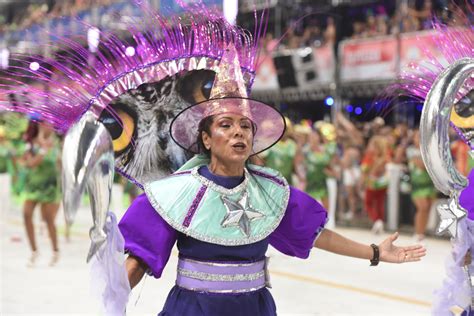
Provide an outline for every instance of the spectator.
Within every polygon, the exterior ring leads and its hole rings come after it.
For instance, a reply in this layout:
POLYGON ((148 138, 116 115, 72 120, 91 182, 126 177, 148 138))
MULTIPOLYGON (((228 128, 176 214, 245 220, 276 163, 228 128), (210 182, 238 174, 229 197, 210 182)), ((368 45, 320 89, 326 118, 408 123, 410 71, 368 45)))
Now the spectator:
POLYGON ((356 39, 364 37, 365 31, 365 24, 362 22, 358 21, 354 21, 352 25, 353 32, 352 34, 352 38, 356 39))
POLYGON ((416 211, 414 223, 415 225, 415 233, 414 238, 416 242, 421 242, 425 237, 426 226, 428 221, 430 208, 436 195, 436 191, 431 179, 422 160, 420 148, 420 133, 417 129, 413 136, 413 144, 407 150, 407 156, 412 189, 411 194, 412 200, 416 207, 416 211))
POLYGON ((378 234, 384 231, 385 202, 388 183, 386 172, 386 165, 390 160, 388 143, 386 141, 381 135, 375 135, 370 140, 362 161, 362 169, 363 181, 365 188, 365 208, 369 216, 373 223, 372 232, 378 234))
POLYGON ((325 209, 329 209, 328 198, 328 190, 326 182, 328 177, 332 175, 331 168, 331 162, 332 158, 335 153, 335 144, 331 145, 332 144, 323 143, 323 138, 319 130, 315 129, 309 131, 308 138, 308 143, 303 146, 304 164, 306 168, 305 191, 314 198, 322 203, 325 209))
POLYGON ((470 150, 469 146, 463 141, 456 136, 458 138, 452 143, 451 147, 451 151, 455 161, 455 165, 457 170, 466 177, 468 175, 473 166, 473 157, 469 155, 470 150))
POLYGON ((331 46, 335 44, 336 38, 336 27, 335 22, 333 17, 328 17, 327 20, 327 24, 326 29, 323 34, 324 34, 324 44, 327 45, 331 46))
POLYGON ((294 169, 296 151, 297 149, 296 143, 291 138, 293 131, 292 125, 291 121, 287 118, 285 118, 287 129, 281 140, 271 148, 265 152, 261 153, 261 157, 265 165, 279 171, 291 184, 292 181, 292 177, 294 169))

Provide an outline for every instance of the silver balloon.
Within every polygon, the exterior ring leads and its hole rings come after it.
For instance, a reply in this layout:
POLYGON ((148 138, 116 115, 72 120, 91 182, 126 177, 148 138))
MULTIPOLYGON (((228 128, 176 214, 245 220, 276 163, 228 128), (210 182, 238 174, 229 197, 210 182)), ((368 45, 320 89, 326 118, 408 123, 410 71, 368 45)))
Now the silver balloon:
POLYGON ((63 202, 66 219, 68 225, 72 224, 77 213, 81 198, 86 187, 89 193, 93 220, 94 224, 90 231, 91 245, 87 259, 88 262, 106 240, 105 226, 107 218, 107 212, 109 207, 114 173, 114 154, 112 140, 107 130, 91 113, 87 113, 67 132, 64 142, 62 159, 63 163, 62 168, 63 202))
POLYGON ((436 188, 445 194, 451 196, 454 192, 458 192, 467 186, 467 179, 455 168, 450 150, 450 145, 448 132, 450 124, 450 117, 451 111, 454 105, 456 96, 466 79, 468 79, 474 71, 474 59, 470 58, 464 58, 455 62, 445 69, 438 77, 432 87, 425 101, 421 118, 420 126, 421 142, 421 151, 423 160, 436 188))

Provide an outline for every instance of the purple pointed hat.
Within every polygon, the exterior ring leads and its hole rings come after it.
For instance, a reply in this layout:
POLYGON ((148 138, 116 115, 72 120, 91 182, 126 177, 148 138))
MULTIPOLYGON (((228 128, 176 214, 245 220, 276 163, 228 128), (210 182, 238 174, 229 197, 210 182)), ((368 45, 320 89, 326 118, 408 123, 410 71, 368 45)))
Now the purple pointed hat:
POLYGON ((285 130, 285 122, 284 118, 280 112, 271 106, 262 102, 248 98, 248 95, 241 69, 237 51, 233 45, 229 45, 223 55, 218 68, 209 99, 191 106, 179 113, 170 125, 170 133, 173 139, 177 144, 185 149, 195 153, 199 153, 199 149, 197 144, 198 128, 200 121, 209 116, 227 113, 240 114, 250 119, 256 127, 252 152, 252 156, 263 151, 274 145, 282 136, 285 130))

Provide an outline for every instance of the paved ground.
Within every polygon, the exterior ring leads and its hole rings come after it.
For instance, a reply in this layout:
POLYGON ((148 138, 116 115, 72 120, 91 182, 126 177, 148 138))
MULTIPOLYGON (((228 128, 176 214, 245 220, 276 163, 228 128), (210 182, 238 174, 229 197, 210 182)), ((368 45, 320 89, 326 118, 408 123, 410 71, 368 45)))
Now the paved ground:
MULTIPOLYGON (((308 260, 300 260, 284 256, 271 248, 268 254, 271 258, 270 267, 273 287, 272 292, 277 303, 279 315, 429 315, 433 290, 441 285, 444 273, 444 262, 449 250, 448 240, 428 239, 426 243, 428 254, 422 262, 402 265, 381 264, 377 267, 369 267, 367 261, 343 257, 315 249, 308 260)), ((98 315, 96 301, 91 297, 89 289, 89 267, 84 263, 89 245, 87 234, 90 218, 89 212, 84 208, 79 211, 70 242, 65 243, 63 218, 61 213, 58 219, 60 234, 61 259, 57 267, 49 267, 48 263, 51 255, 50 247, 45 228, 42 233, 37 231, 41 255, 38 264, 35 268, 28 268, 26 264, 29 252, 22 224, 21 213, 17 210, 5 211, 0 203, 2 217, 0 223, 1 241, 0 262, 1 266, 0 315, 98 315)), ((135 288, 128 309, 128 315, 155 315, 161 308, 168 291, 174 282, 177 254, 174 252, 161 280, 155 280, 149 277, 135 288)), ((338 232, 365 243, 378 242, 387 235, 373 236, 368 230, 336 228, 338 232)), ((399 244, 407 244, 411 242, 411 236, 401 235, 399 244)))

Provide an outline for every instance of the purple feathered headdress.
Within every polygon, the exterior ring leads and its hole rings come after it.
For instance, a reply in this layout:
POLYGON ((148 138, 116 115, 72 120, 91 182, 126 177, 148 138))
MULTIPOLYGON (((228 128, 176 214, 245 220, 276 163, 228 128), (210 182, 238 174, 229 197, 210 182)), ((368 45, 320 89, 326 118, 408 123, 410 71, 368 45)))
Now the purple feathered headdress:
POLYGON ((7 100, 6 96, 12 94, 21 96, 16 104, 0 101, 0 110, 4 109, 27 114, 41 115, 41 119, 51 124, 60 132, 65 132, 89 112, 107 128, 113 140, 116 170, 136 184, 140 185, 149 180, 165 176, 176 170, 189 158, 189 154, 174 144, 169 135, 169 126, 173 117, 185 108, 208 99, 211 88, 225 49, 230 46, 235 47, 242 72, 245 88, 250 89, 255 75, 258 53, 258 40, 266 33, 267 15, 265 9, 260 17, 255 14, 255 29, 250 32, 227 22, 221 14, 199 4, 183 5, 184 12, 178 16, 164 16, 152 11, 146 4, 140 4, 144 16, 141 20, 129 23, 126 35, 119 36, 110 32, 100 31, 84 23, 85 27, 99 33, 100 43, 95 53, 85 47, 83 38, 62 38, 54 45, 60 52, 51 57, 13 55, 15 65, 7 69, 0 77, 0 100, 7 100))
MULTIPOLYGON (((52 57, 15 54, 10 57, 15 65, 10 67, 0 75, 0 101, 0 110, 4 109, 27 114, 32 113, 39 114, 59 131, 64 132, 86 112, 90 109, 98 116, 116 98, 126 92, 148 82, 156 82, 167 76, 172 76, 182 71, 205 69, 214 70, 226 47, 232 43, 237 49, 248 88, 254 79, 257 54, 257 40, 265 32, 266 18, 262 18, 252 33, 228 23, 221 14, 206 8, 201 4, 186 7, 183 15, 170 17, 154 12, 145 4, 140 4, 144 15, 142 20, 129 23, 127 36, 118 36, 110 32, 99 31, 100 45, 97 52, 93 53, 84 46, 84 37, 74 38, 63 37, 53 44, 46 44, 63 52, 52 57), (10 104, 5 96, 11 94, 26 96, 22 101, 14 105, 10 104), (122 38, 133 38, 135 47, 129 48, 131 44, 122 38)), ((81 22, 87 29, 94 27, 81 22)))
MULTIPOLYGON (((401 90, 402 94, 410 96, 417 100, 424 101, 432 87, 438 77, 444 70, 455 62, 463 58, 474 58, 474 30, 468 18, 474 14, 472 5, 466 3, 466 12, 463 12, 458 6, 453 18, 455 25, 449 26, 436 19, 433 20, 432 26, 435 31, 433 38, 437 50, 434 51, 427 47, 420 45, 420 48, 426 58, 423 61, 409 64, 401 73, 399 83, 394 87, 401 90)), ((468 134, 474 130, 474 117, 470 108, 471 101, 465 103, 463 99, 468 98, 474 100, 471 90, 474 88, 474 77, 472 76, 466 80, 458 91, 455 100, 457 104, 451 113, 451 124, 462 140, 474 150, 474 145, 468 134)))

